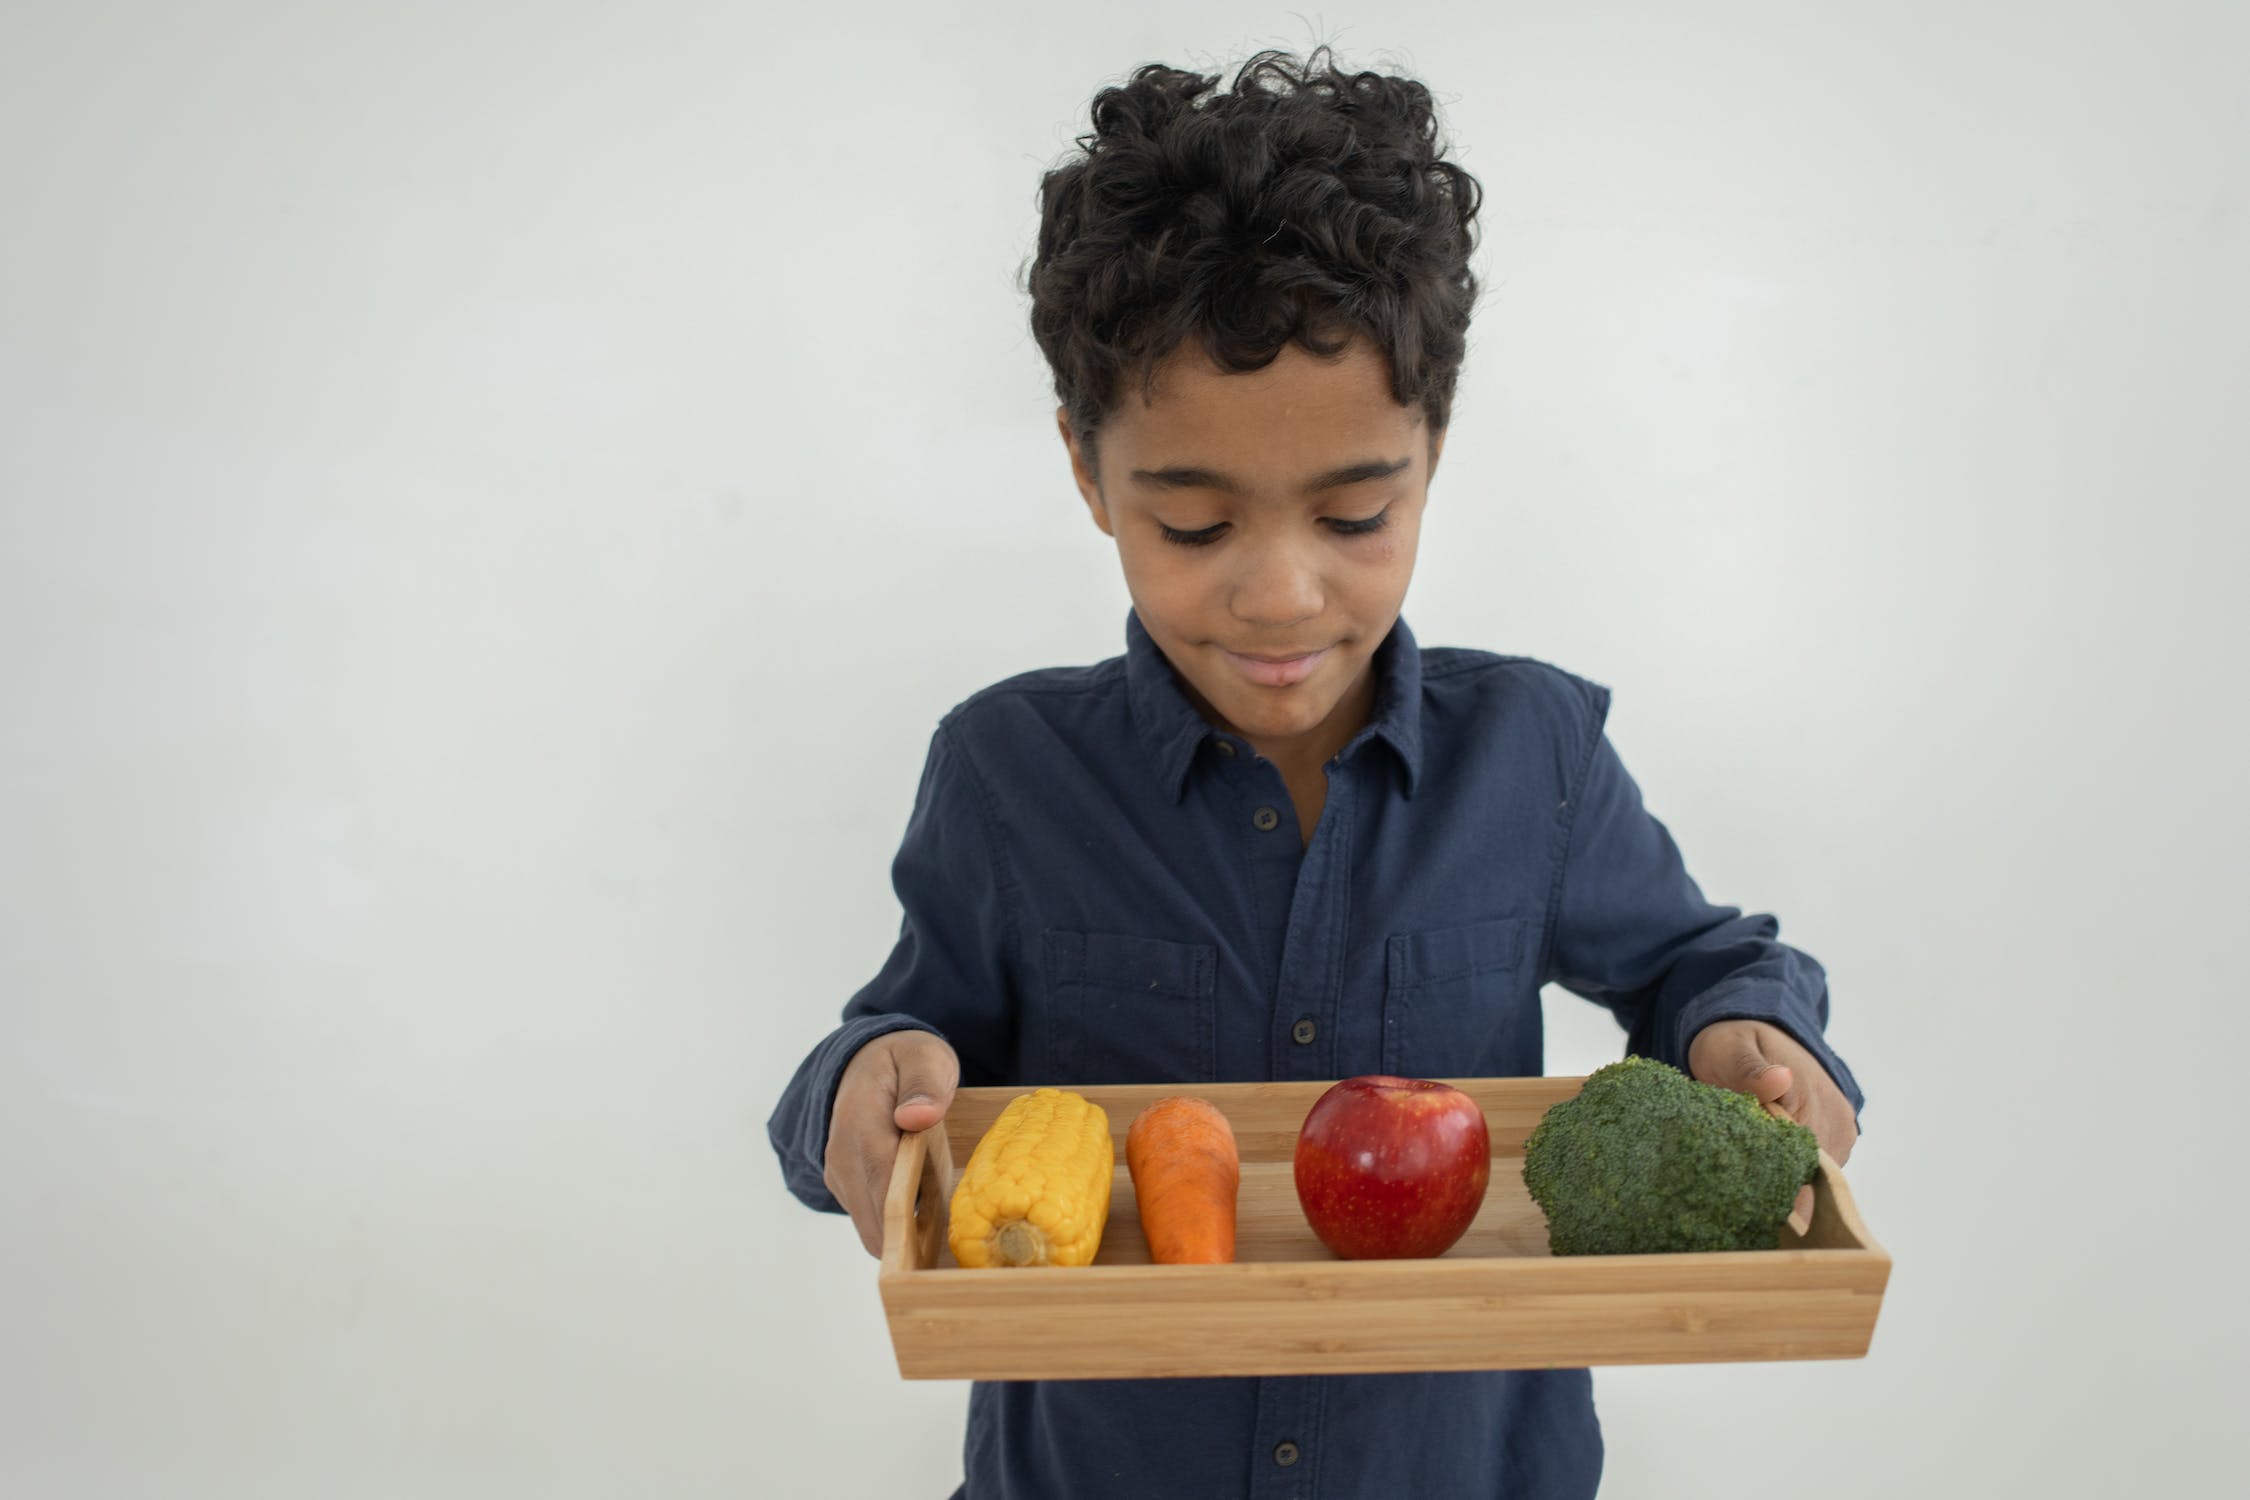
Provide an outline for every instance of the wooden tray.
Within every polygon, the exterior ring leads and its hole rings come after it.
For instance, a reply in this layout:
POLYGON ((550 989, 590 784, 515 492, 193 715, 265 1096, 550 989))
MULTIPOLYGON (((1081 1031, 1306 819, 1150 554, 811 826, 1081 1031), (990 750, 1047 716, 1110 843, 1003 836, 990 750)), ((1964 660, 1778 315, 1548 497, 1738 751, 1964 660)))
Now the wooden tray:
POLYGON ((1027 1088, 962 1088, 939 1126, 904 1137, 888 1193, 879 1286, 903 1378, 986 1380, 1316 1374, 1863 1357, 1869 1346, 1891 1262, 1862 1225, 1838 1165, 1823 1152, 1809 1231, 1782 1230, 1776 1251, 1558 1257, 1549 1254, 1544 1216, 1521 1182, 1522 1141, 1550 1105, 1579 1091, 1583 1077, 1451 1079, 1484 1108, 1494 1155, 1486 1202, 1463 1240, 1435 1260, 1340 1261, 1313 1235, 1295 1196, 1292 1161, 1298 1126, 1327 1083, 1089 1086, 1075 1090, 1106 1109, 1117 1149, 1112 1205, 1096 1262, 1077 1268, 961 1269, 946 1246, 945 1221, 956 1173, 1004 1105, 1027 1088), (1125 1161, 1124 1133, 1145 1103, 1178 1092, 1206 1097, 1229 1117, 1243 1158, 1235 1264, 1152 1265, 1125 1161))

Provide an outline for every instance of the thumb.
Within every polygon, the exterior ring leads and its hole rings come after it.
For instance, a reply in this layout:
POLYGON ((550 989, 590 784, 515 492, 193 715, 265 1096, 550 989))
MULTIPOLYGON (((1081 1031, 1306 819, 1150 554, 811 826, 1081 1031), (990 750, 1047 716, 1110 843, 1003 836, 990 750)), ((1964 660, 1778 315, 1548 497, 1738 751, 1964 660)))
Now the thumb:
POLYGON ((1793 1071, 1786 1065, 1777 1063, 1763 1052, 1756 1027, 1745 1025, 1725 1036, 1723 1043, 1710 1049, 1712 1055, 1703 1065, 1710 1070, 1701 1075, 1706 1082, 1752 1096, 1763 1105, 1781 1103, 1793 1085, 1793 1071))
POLYGON ((1733 1077, 1729 1086, 1740 1092, 1747 1093, 1764 1105, 1781 1104, 1793 1085, 1793 1072, 1787 1065, 1773 1062, 1763 1056, 1753 1045, 1737 1058, 1732 1069, 1733 1077))
POLYGON ((893 1048, 893 1059, 897 1069, 894 1122, 901 1131, 916 1131, 930 1128, 947 1112, 959 1081, 958 1059, 949 1045, 926 1033, 917 1033, 893 1048))

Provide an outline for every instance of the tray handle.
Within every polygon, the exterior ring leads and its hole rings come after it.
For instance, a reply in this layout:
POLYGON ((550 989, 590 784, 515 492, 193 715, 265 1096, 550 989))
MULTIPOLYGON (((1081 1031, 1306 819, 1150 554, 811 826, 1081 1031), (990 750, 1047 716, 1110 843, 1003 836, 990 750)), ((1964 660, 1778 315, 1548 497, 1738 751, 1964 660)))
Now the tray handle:
POLYGON ((954 1189, 955 1168, 943 1117, 927 1129, 903 1134, 885 1201, 881 1274, 886 1276, 935 1267, 945 1239, 948 1208, 954 1189))
MULTIPOLYGON (((1786 1221, 1785 1248, 1812 1248, 1831 1247, 1879 1250, 1860 1218, 1840 1164, 1823 1148, 1819 1149, 1813 1209, 1808 1217, 1793 1210, 1786 1221)), ((1769 1115, 1786 1120, 1793 1118, 1773 1101, 1764 1104, 1769 1115)))
POLYGON ((1861 1217, 1842 1168, 1824 1149, 1820 1153, 1818 1174, 1815 1185, 1815 1206, 1810 1224, 1800 1228, 1793 1216, 1782 1246, 1788 1248, 1865 1250, 1883 1254, 1882 1247, 1874 1240, 1861 1217))

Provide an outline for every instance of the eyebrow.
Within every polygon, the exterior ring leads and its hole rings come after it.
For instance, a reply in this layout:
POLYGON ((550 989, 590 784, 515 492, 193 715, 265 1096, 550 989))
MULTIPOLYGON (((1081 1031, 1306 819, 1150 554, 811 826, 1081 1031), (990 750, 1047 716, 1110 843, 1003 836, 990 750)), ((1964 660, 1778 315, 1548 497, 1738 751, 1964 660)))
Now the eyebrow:
MULTIPOLYGON (((1240 495, 1247 493, 1247 486, 1223 473, 1197 466, 1173 466, 1156 470, 1134 469, 1130 477, 1136 482, 1164 490, 1213 489, 1240 495)), ((1324 491, 1396 475, 1411 467, 1411 457, 1392 460, 1366 460, 1343 466, 1318 475, 1304 487, 1307 493, 1324 491)))

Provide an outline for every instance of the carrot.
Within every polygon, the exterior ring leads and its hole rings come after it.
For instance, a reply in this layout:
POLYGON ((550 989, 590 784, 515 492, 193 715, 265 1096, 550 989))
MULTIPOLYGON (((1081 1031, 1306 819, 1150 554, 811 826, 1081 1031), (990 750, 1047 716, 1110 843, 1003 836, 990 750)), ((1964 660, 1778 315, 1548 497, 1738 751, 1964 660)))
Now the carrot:
POLYGON ((1227 1117, 1208 1101, 1190 1096, 1170 1096, 1151 1103, 1135 1117, 1128 1132, 1127 1155, 1140 1221, 1154 1260, 1165 1264, 1226 1263, 1234 1260, 1237 1194, 1241 1175, 1236 1141, 1227 1117))

